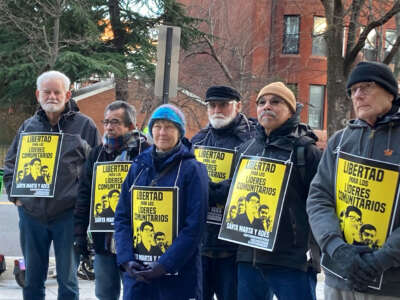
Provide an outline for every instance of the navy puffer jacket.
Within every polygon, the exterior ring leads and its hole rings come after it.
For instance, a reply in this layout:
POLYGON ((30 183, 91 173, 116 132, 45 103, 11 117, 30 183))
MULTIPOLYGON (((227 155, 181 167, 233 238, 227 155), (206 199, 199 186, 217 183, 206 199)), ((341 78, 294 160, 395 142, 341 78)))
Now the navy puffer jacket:
POLYGON ((136 186, 149 186, 154 178, 160 174, 165 168, 173 162, 178 162, 157 180, 155 186, 166 187, 173 187, 176 179, 179 192, 178 216, 179 220, 178 235, 158 261, 170 274, 178 272, 179 275, 165 276, 154 280, 149 284, 138 282, 124 273, 124 299, 161 299, 166 300, 171 299, 202 299, 201 261, 200 256, 200 244, 205 226, 208 197, 208 178, 205 166, 198 162, 195 158, 189 141, 184 138, 173 153, 161 160, 156 159, 155 146, 151 147, 136 157, 123 184, 119 202, 117 206, 115 217, 115 236, 117 252, 117 263, 120 265, 126 262, 134 260, 131 211, 131 194, 129 190, 134 182, 136 186), (179 161, 183 161, 180 168, 179 161))

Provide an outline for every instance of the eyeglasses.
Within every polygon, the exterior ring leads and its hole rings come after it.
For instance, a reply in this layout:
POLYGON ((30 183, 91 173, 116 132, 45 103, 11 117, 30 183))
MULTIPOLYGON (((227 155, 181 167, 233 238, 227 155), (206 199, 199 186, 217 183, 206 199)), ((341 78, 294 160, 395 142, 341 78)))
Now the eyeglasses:
MULTIPOLYGON (((278 97, 274 97, 269 100, 270 105, 275 106, 277 106, 285 102, 284 101, 284 100, 278 97)), ((268 100, 263 96, 261 96, 258 100, 256 104, 258 105, 256 106, 263 106, 267 104, 268 100)))
POLYGON ((254 204, 259 204, 260 202, 261 201, 257 198, 250 198, 249 201, 250 202, 254 204))
POLYGON ((361 217, 357 216, 349 215, 348 218, 353 222, 361 222, 361 217))
POLYGON ((116 126, 121 125, 121 121, 117 119, 113 119, 109 120, 105 119, 107 120, 102 120, 101 122, 105 127, 109 125, 114 126, 116 126))
POLYGON ((363 83, 356 84, 352 86, 347 90, 348 94, 352 97, 356 94, 357 90, 363 95, 364 95, 368 94, 371 90, 373 88, 377 85, 376 84, 375 82, 361 82, 363 83))

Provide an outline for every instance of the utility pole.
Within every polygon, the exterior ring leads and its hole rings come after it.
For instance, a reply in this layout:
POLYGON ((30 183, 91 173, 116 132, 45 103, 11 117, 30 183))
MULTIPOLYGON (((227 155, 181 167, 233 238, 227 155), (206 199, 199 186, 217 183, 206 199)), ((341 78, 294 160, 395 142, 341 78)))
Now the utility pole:
POLYGON ((160 26, 158 38, 157 53, 156 78, 155 79, 155 96, 162 97, 164 104, 167 103, 169 98, 177 96, 177 89, 179 65, 180 37, 181 31, 180 27, 168 26, 160 26))

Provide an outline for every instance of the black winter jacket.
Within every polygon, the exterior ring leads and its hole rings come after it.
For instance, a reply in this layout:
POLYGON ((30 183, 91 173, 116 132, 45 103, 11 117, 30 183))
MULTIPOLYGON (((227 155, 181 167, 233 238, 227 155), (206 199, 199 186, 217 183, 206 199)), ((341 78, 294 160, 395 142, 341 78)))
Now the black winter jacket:
MULTIPOLYGON (((91 193, 93 172, 94 163, 99 162, 114 161, 117 156, 121 154, 121 151, 115 151, 111 153, 107 153, 104 149, 103 145, 99 145, 91 151, 82 171, 81 181, 79 186, 78 199, 75 207, 74 216, 74 233, 75 237, 79 237, 86 238, 86 234, 89 222, 91 193)), ((112 254, 105 248, 105 241, 106 233, 98 232, 93 232, 92 235, 95 250, 97 254, 112 254)), ((132 161, 139 154, 150 146, 145 140, 136 146, 138 147, 133 147, 128 150, 128 158, 132 161)), ((144 140, 144 137, 140 138, 144 140)))
POLYGON ((307 260, 306 253, 309 248, 308 244, 310 231, 306 211, 306 201, 309 188, 312 179, 316 171, 321 156, 321 152, 316 146, 317 137, 311 130, 308 125, 299 123, 299 114, 302 106, 298 104, 297 112, 279 128, 275 130, 268 136, 265 133, 264 128, 260 125, 257 126, 257 132, 255 138, 242 145, 237 151, 244 155, 261 156, 286 161, 292 156, 293 167, 286 195, 286 199, 284 204, 275 247, 273 252, 264 251, 249 247, 240 245, 237 252, 237 261, 251 263, 255 266, 259 264, 267 268, 269 264, 294 268, 305 271, 307 270, 307 260), (296 148, 299 146, 305 146, 305 166, 301 167, 297 165, 296 156, 296 148), (301 171, 300 168, 306 168, 305 172, 301 171), (301 175, 305 173, 305 178, 301 175))
MULTIPOLYGON (((80 113, 79 109, 74 100, 70 99, 67 103, 66 107, 57 125, 51 127, 44 110, 40 108, 33 116, 23 122, 9 149, 5 159, 5 164, 4 181, 7 193, 10 195, 11 187, 19 140, 20 133, 25 132, 63 132, 63 139, 60 154, 58 170, 54 198, 44 198, 22 197, 18 198, 22 202, 22 205, 25 212, 45 223, 53 220, 66 211, 74 208, 78 191, 78 186, 81 169, 91 149, 99 144, 100 140, 100 136, 94 122, 88 117, 80 113)), ((15 203, 17 198, 8 198, 15 203)))
MULTIPOLYGON (((213 128, 210 124, 201 130, 192 138, 191 142, 195 145, 200 145, 216 147, 228 149, 234 149, 243 143, 254 137, 256 129, 256 121, 253 119, 247 119, 245 115, 240 114, 227 126, 219 129, 213 128)), ((237 247, 235 244, 223 241, 218 239, 218 235, 220 227, 219 225, 211 224, 207 224, 206 231, 203 238, 203 242, 202 253, 219 252, 221 251, 234 253, 237 247)), ((227 201, 225 196, 224 199, 219 200, 222 204, 227 201)))

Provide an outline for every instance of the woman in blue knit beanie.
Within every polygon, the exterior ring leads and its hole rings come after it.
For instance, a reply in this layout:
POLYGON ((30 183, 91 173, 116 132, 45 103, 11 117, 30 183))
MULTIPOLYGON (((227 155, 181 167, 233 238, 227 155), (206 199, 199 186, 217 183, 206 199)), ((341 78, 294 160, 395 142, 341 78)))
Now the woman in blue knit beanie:
POLYGON ((208 197, 208 175, 205 166, 197 161, 194 156, 191 143, 185 138, 185 119, 183 114, 175 105, 165 104, 155 109, 148 123, 149 132, 155 144, 135 159, 124 182, 115 215, 115 235, 117 255, 117 261, 123 270, 124 299, 148 299, 159 300, 202 299, 200 243, 205 228, 208 197), (165 247, 161 247, 155 241, 155 235, 163 234, 165 247), (176 202, 168 196, 158 196, 172 190, 177 194, 176 202), (177 212, 166 214, 174 207, 177 212))

